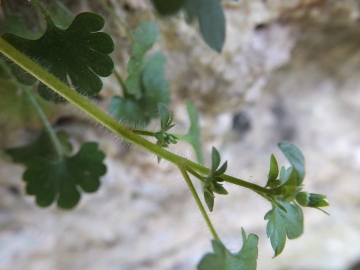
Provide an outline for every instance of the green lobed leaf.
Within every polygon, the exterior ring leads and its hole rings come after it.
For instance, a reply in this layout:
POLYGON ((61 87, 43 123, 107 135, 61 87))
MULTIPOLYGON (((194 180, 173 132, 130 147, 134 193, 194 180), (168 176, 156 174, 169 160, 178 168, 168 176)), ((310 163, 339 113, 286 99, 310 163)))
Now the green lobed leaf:
MULTIPOLYGON (((26 164, 36 157, 40 157, 52 161, 56 161, 60 158, 57 153, 53 143, 48 133, 44 130, 40 135, 37 140, 32 143, 28 145, 23 146, 14 148, 6 149, 5 153, 11 156, 13 162, 18 163, 26 164)), ((62 131, 56 132, 56 134, 62 146, 66 153, 70 153, 72 149, 72 145, 68 142, 69 136, 66 132, 62 131)))
POLYGON ((74 207, 79 201, 81 196, 80 193, 81 188, 85 192, 94 192, 100 187, 100 177, 106 173, 106 167, 102 162, 105 157, 104 153, 98 150, 96 143, 85 143, 76 155, 71 157, 65 156, 54 162, 41 158, 36 158, 27 164, 28 167, 23 176, 24 181, 27 183, 26 188, 27 194, 36 196, 36 203, 40 206, 45 207, 51 205, 55 200, 59 208, 69 209, 74 207))
POLYGON ((188 15, 191 20, 196 17, 198 18, 201 33, 206 43, 213 49, 218 52, 221 52, 223 46, 225 41, 226 31, 226 25, 225 16, 221 4, 220 0, 185 0, 184 7, 188 15))
POLYGON ((152 118, 157 118, 159 114, 158 104, 168 104, 170 101, 170 95, 168 89, 168 82, 164 79, 165 73, 164 65, 166 61, 166 59, 164 55, 160 53, 156 53, 144 62, 141 79, 142 97, 138 99, 131 95, 125 98, 117 97, 113 98, 110 104, 110 112, 119 120, 128 121, 132 123, 138 123, 147 125, 152 118))
POLYGON ((143 95, 142 91, 141 78, 143 71, 143 58, 146 52, 151 48, 158 38, 159 32, 157 25, 152 21, 147 22, 141 22, 139 27, 135 30, 133 35, 135 42, 132 46, 132 56, 128 64, 127 71, 128 69, 128 77, 125 83, 128 93, 129 94, 133 95, 136 99, 140 99, 143 95))
MULTIPOLYGON (((4 34, 3 38, 13 46, 66 84, 73 86, 76 91, 83 95, 90 96, 96 95, 102 89, 102 82, 99 76, 104 77, 111 75, 114 68, 114 63, 109 55, 114 49, 114 43, 109 35, 100 31, 104 25, 104 19, 99 15, 93 13, 85 12, 76 16, 69 28, 62 30, 56 27, 46 11, 41 7, 47 23, 47 29, 43 36, 36 40, 30 40, 19 37, 12 34, 4 34), (71 80, 70 84, 67 77, 71 80)), ((22 84, 31 85, 37 80, 29 74, 25 72, 16 64, 12 63, 11 68, 12 72, 22 84)), ((60 96, 45 85, 39 82, 38 90, 40 95, 45 99, 57 103, 66 101, 60 96)))
POLYGON ((141 79, 143 90, 143 95, 141 100, 139 100, 144 112, 151 118, 158 118, 158 112, 157 105, 160 103, 165 104, 169 104, 170 100, 169 88, 169 84, 165 78, 165 68, 166 58, 163 54, 158 52, 154 54, 148 59, 144 63, 144 69, 142 74, 141 79))
POLYGON ((159 14, 164 15, 170 15, 175 13, 179 11, 183 5, 183 3, 186 1, 184 0, 151 0, 151 1, 159 14))
POLYGON ((297 184, 298 186, 302 184, 305 175, 304 158, 300 150, 294 145, 290 143, 286 142, 282 142, 278 144, 278 145, 293 167, 296 171, 298 175, 297 184))
POLYGON ((247 237, 244 229, 242 229, 243 245, 241 249, 238 253, 232 253, 218 240, 212 240, 212 244, 214 253, 209 253, 204 256, 201 260, 197 267, 198 270, 256 270, 257 265, 258 249, 258 236, 254 234, 251 234, 247 237))
POLYGON ((266 231, 267 235, 270 239, 272 247, 275 253, 274 257, 280 254, 283 250, 285 246, 286 241, 286 237, 289 239, 293 239, 299 237, 303 232, 303 214, 302 210, 300 206, 296 204, 287 202, 281 202, 277 201, 287 210, 285 212, 275 205, 272 210, 271 210, 265 214, 264 219, 268 221, 266 231))

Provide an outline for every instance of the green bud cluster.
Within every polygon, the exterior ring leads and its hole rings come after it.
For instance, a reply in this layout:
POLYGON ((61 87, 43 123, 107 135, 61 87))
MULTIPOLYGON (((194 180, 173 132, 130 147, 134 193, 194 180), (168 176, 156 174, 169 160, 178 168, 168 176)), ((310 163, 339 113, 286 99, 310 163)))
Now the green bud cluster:
POLYGON ((222 195, 227 195, 228 191, 218 182, 222 182, 225 180, 221 177, 225 172, 227 168, 227 161, 219 168, 218 168, 220 164, 220 155, 216 148, 212 147, 212 165, 211 172, 208 176, 203 179, 204 181, 204 198, 207 205, 210 211, 212 211, 213 210, 214 202, 215 195, 213 194, 216 193, 222 195))
POLYGON ((313 208, 324 207, 329 206, 329 204, 326 198, 327 198, 325 195, 313 193, 303 192, 299 192, 296 196, 296 200, 301 206, 306 207, 315 207, 313 208))
POLYGON ((156 133, 155 132, 155 137, 158 141, 157 140, 157 145, 159 145, 164 148, 170 147, 168 146, 171 144, 176 144, 178 139, 177 137, 171 134, 169 134, 161 131, 156 133))
POLYGON ((277 190, 277 192, 272 195, 264 195, 268 200, 281 209, 286 212, 281 202, 295 202, 304 207, 312 207, 323 211, 320 207, 330 206, 325 195, 305 192, 301 191, 303 187, 302 183, 305 175, 304 159, 300 151, 293 145, 287 142, 279 143, 279 146, 290 162, 292 166, 288 168, 283 167, 279 170, 277 161, 274 155, 271 155, 270 162, 270 168, 268 176, 268 180, 265 188, 277 190))

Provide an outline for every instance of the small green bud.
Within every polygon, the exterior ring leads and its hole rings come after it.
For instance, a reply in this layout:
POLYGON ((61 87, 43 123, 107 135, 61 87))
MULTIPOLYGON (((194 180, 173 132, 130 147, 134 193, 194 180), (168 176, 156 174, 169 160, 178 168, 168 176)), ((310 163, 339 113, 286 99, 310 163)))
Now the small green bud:
POLYGON ((159 140, 164 139, 166 137, 164 133, 160 131, 161 132, 156 132, 155 134, 155 138, 159 140))
POLYGON ((316 208, 320 207, 324 207, 329 206, 329 204, 327 200, 325 195, 312 193, 304 192, 299 192, 296 196, 296 200, 301 206, 308 207, 316 207, 316 208))

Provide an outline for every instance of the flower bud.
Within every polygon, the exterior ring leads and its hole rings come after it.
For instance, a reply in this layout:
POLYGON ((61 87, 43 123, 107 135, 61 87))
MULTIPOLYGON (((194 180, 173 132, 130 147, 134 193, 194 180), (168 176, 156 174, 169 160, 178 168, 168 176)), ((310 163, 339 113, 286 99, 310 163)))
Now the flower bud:
POLYGON ((301 206, 308 207, 316 207, 316 208, 320 207, 324 207, 329 206, 329 204, 327 200, 325 195, 312 193, 304 192, 299 192, 296 196, 296 200, 301 206))

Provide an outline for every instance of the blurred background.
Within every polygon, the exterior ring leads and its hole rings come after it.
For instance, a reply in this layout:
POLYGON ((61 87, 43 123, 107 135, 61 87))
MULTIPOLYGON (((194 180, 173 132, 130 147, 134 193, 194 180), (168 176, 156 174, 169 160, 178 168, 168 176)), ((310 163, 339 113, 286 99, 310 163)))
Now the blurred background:
MULTIPOLYGON (((176 133, 186 133, 189 123, 184 101, 189 98, 199 110, 204 154, 208 166, 212 145, 219 149, 223 160, 228 160, 228 174, 262 185, 266 183, 271 153, 276 156, 280 165, 289 166, 286 160, 277 147, 278 142, 286 140, 298 146, 305 156, 306 166, 305 190, 327 195, 331 205, 327 210, 330 217, 315 209, 304 209, 305 231, 300 238, 288 241, 282 254, 273 259, 273 252, 265 231, 266 223, 262 217, 272 206, 253 192, 236 186, 226 185, 229 196, 217 196, 214 211, 210 216, 223 241, 231 251, 237 252, 241 246, 241 226, 249 233, 255 233, 260 236, 258 270, 355 270, 360 257, 360 49, 360 2, 355 0, 222 0, 227 23, 225 44, 221 54, 214 52, 203 41, 196 26, 187 24, 182 13, 166 18, 158 17, 148 0, 110 0, 109 4, 131 29, 136 28, 141 20, 154 19, 160 28, 160 38, 151 51, 162 51, 167 57, 167 78, 170 84, 171 100, 170 108, 175 112, 176 133)), ((186 270, 194 269, 204 253, 211 251, 210 234, 183 179, 175 167, 164 161, 158 165, 156 157, 122 142, 109 132, 91 122, 72 105, 62 105, 50 116, 55 129, 68 131, 75 147, 86 141, 97 141, 106 155, 107 172, 98 193, 83 195, 80 203, 74 210, 66 211, 52 207, 43 209, 36 206, 33 197, 24 194, 23 167, 0 158, 0 270, 28 269, 186 270)), ((72 12, 95 11, 106 18, 105 31, 113 36, 116 48, 112 56, 117 64, 116 68, 122 76, 126 76, 126 65, 129 58, 130 43, 111 17, 96 0, 62 1, 72 12)), ((28 127, 25 122, 13 126, 11 118, 0 125, 0 145, 2 149, 23 145, 35 139, 40 132, 37 126, 28 127)), ((98 105, 107 110, 111 96, 121 93, 115 77, 103 78, 104 88, 96 98, 98 105)), ((170 147, 175 153, 194 159, 193 149, 184 142, 170 147)), ((160 125, 155 119, 148 128, 155 129, 160 125)), ((1 119, 10 116, 4 112, 1 119)))

